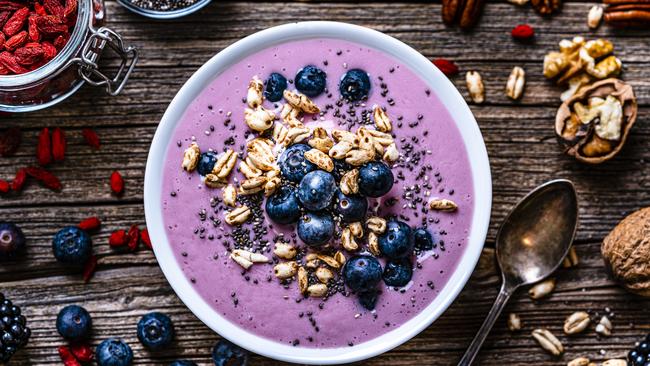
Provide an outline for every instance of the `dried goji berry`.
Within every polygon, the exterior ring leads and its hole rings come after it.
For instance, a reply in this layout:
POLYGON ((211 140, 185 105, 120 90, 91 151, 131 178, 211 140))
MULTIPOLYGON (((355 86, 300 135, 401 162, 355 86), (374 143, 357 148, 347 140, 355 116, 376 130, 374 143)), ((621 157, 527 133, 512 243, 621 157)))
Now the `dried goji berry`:
POLYGON ((148 235, 148 230, 149 229, 145 228, 140 232, 140 238, 142 242, 148 249, 152 249, 152 245, 149 234, 148 235))
POLYGON ((129 249, 129 250, 134 251, 136 250, 139 242, 140 236, 140 231, 136 224, 132 225, 127 234, 128 240, 127 245, 129 249))
POLYGON ((439 58, 432 60, 432 63, 446 75, 449 76, 453 76, 457 74, 458 74, 459 70, 458 66, 452 61, 442 58, 439 58))
POLYGON ((28 18, 30 11, 28 7, 23 7, 15 12, 6 22, 3 27, 2 30, 4 34, 10 37, 18 33, 23 27, 28 18))
POLYGON ((36 22, 37 27, 39 31, 46 35, 50 37, 60 34, 65 33, 68 31, 67 25, 63 23, 62 19, 56 16, 52 15, 46 15, 37 17, 36 22))
POLYGON ((114 247, 120 247, 126 245, 128 240, 127 234, 125 230, 119 230, 112 232, 109 238, 109 246, 114 247))
POLYGON ((4 1, 0 1, 0 10, 3 11, 13 11, 18 10, 24 7, 24 3, 17 2, 13 1, 6 1, 2 0, 4 1))
POLYGON ((64 365, 65 366, 81 366, 81 365, 77 360, 68 347, 64 346, 60 346, 58 349, 58 352, 62 361, 64 365))
POLYGON ((115 171, 111 174, 110 179, 110 183, 111 189, 114 193, 119 195, 123 192, 124 188, 124 181, 121 174, 117 171, 115 171))
POLYGON ((4 180, 0 179, 0 193, 7 193, 10 191, 11 187, 9 182, 4 180))
POLYGON ((23 47, 17 49, 14 54, 17 62, 21 65, 27 67, 33 65, 38 64, 44 60, 45 52, 43 48, 40 44, 29 43, 23 47))
POLYGON ((6 157, 14 155, 20 145, 22 138, 22 134, 20 129, 14 127, 5 130, 0 133, 0 156, 6 157))
POLYGON ((54 161, 63 161, 64 159, 66 147, 66 142, 64 132, 60 128, 56 127, 52 133, 52 154, 54 161))
POLYGON ((69 18, 76 13, 77 7, 77 0, 65 0, 64 16, 65 18, 69 18))
POLYGON ((42 129, 42 130, 39 136, 37 147, 36 154, 37 159, 40 165, 44 166, 50 163, 52 159, 51 143, 51 139, 49 129, 46 127, 42 129))
POLYGON ((512 37, 519 40, 528 40, 532 38, 533 38, 535 33, 533 28, 530 26, 526 24, 520 24, 513 28, 511 32, 512 37))
POLYGON ((18 64, 15 57, 10 53, 5 51, 0 53, 0 64, 12 72, 16 74, 21 74, 29 71, 19 64, 18 64))
POLYGON ((2 49, 3 48, 6 41, 6 39, 5 35, 1 32, 0 33, 0 49, 2 49))
MULTIPOLYGON (((96 270, 97 264, 97 258, 95 255, 91 255, 84 265, 83 272, 83 278, 85 283, 88 283, 89 281, 92 277, 96 270)), ((74 349, 73 347, 73 351, 74 353, 74 349)), ((80 359, 80 361, 84 361, 82 360, 80 359)), ((76 357, 76 352, 75 355, 76 357)), ((91 355, 92 357, 92 352, 91 355)))
POLYGON ((43 5, 48 12, 52 15, 56 16, 60 18, 63 18, 64 14, 64 7, 62 3, 58 0, 44 0, 43 5))
POLYGON ((36 19, 38 15, 36 14, 31 14, 28 19, 28 31, 29 39, 34 42, 36 42, 40 41, 40 33, 36 24, 36 19))
POLYGON ((32 166, 25 168, 28 175, 36 179, 40 182, 46 187, 53 190, 60 190, 62 187, 60 180, 52 173, 40 167, 32 166))
POLYGON ((82 133, 83 137, 86 143, 94 149, 97 150, 100 148, 100 140, 96 132, 91 129, 87 128, 83 128, 82 133))
POLYGON ((17 192, 21 191, 23 187, 27 177, 27 174, 26 169, 22 168, 17 171, 15 176, 12 182, 12 189, 17 192))
POLYGON ((90 217, 83 220, 78 224, 78 228, 89 231, 99 228, 100 224, 100 220, 96 217, 90 217))
MULTIPOLYGON (((20 47, 25 44, 28 38, 28 34, 26 31, 22 31, 18 33, 7 39, 4 45, 6 50, 11 51, 13 51, 19 47, 20 47)), ((7 67, 11 69, 8 65, 7 67)))
POLYGON ((35 2, 34 5, 34 10, 37 15, 45 16, 47 13, 44 7, 41 3, 37 2, 35 2))
POLYGON ((88 362, 92 361, 93 357, 93 351, 89 344, 85 343, 75 343, 71 345, 71 350, 74 356, 81 362, 88 362))
POLYGON ((61 34, 54 39, 53 44, 59 51, 66 45, 69 39, 69 33, 66 32, 61 34))
POLYGON ((13 12, 6 10, 2 10, 4 11, 0 11, 0 28, 4 26, 4 25, 10 17, 12 13, 13 12))
POLYGON ((46 60, 50 60, 54 58, 57 55, 58 51, 51 43, 47 42, 42 42, 41 45, 44 51, 44 55, 46 60))

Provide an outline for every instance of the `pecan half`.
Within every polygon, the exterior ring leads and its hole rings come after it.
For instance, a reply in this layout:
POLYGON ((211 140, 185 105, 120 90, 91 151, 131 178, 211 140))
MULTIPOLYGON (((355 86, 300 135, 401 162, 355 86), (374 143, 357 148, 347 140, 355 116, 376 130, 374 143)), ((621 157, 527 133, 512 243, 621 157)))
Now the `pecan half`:
POLYGON ((531 3, 534 9, 540 14, 546 16, 550 15, 560 10, 562 4, 560 0, 531 0, 531 3))

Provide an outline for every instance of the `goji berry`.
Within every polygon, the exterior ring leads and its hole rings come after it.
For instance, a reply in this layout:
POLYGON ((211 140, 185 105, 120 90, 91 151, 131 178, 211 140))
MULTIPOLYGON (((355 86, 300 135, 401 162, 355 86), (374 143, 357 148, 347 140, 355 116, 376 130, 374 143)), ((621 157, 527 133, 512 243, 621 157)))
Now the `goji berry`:
POLYGON ((64 346, 60 346, 58 349, 58 352, 62 361, 64 365, 65 366, 81 366, 81 365, 77 360, 68 347, 64 346))
POLYGON ((36 42, 40 41, 40 33, 36 24, 36 19, 38 15, 36 14, 31 14, 28 19, 28 31, 29 39, 34 42, 36 42))
POLYGON ((44 0, 43 5, 48 12, 53 15, 59 18, 63 18, 64 14, 64 7, 60 1, 58 0, 44 0))
POLYGON ((459 70, 458 66, 452 61, 442 58, 439 58, 432 60, 432 63, 441 71, 447 76, 453 76, 457 74, 458 74, 459 70))
MULTIPOLYGON (((91 255, 84 265, 83 272, 83 278, 85 283, 88 283, 94 274, 96 270, 97 264, 97 258, 95 255, 91 255)), ((74 353, 74 349, 73 347, 73 351, 74 353)))
POLYGON ((45 16, 47 13, 44 7, 41 3, 37 2, 35 2, 34 5, 34 10, 37 15, 45 16))
POLYGON ((96 132, 91 129, 87 128, 82 129, 82 134, 85 141, 89 146, 96 150, 100 149, 100 140, 96 132))
POLYGON ((7 181, 0 179, 0 193, 7 193, 10 191, 11 187, 10 183, 7 181))
POLYGON ((110 179, 110 183, 111 189, 114 193, 119 195, 119 194, 123 193, 124 187, 124 181, 121 174, 117 171, 115 171, 111 174, 110 179))
POLYGON ((4 11, 0 11, 0 28, 4 26, 4 25, 10 17, 12 13, 13 12, 6 10, 2 10, 4 11))
POLYGON ((46 127, 42 129, 42 130, 39 136, 37 147, 36 154, 37 159, 40 165, 44 166, 50 163, 52 159, 52 154, 51 139, 49 129, 46 127))
POLYGON ((20 129, 14 127, 4 130, 0 135, 0 156, 6 157, 14 155, 20 145, 22 138, 22 134, 20 129))
POLYGON ((66 24, 63 23, 62 19, 56 16, 52 15, 46 15, 37 17, 36 22, 37 27, 39 31, 46 35, 50 37, 67 32, 68 28, 66 24))
POLYGON ((30 43, 22 47, 17 49, 14 53, 17 63, 23 66, 27 67, 32 65, 39 64, 44 59, 45 53, 43 47, 39 44, 30 43))
POLYGON ((19 64, 18 64, 15 57, 10 53, 5 51, 0 53, 0 64, 12 72, 16 74, 21 74, 29 71, 19 64))
POLYGON ((6 38, 4 34, 0 32, 0 49, 2 49, 3 48, 6 41, 6 38))
POLYGON ((41 43, 41 45, 44 50, 44 55, 46 60, 50 60, 52 59, 57 55, 58 51, 51 43, 47 42, 45 42, 41 43))
POLYGON ((15 176, 12 182, 12 189, 17 192, 21 191, 23 187, 27 177, 27 174, 26 169, 22 168, 17 171, 15 176))
POLYGON ((109 238, 109 246, 114 247, 120 247, 126 245, 128 240, 127 234, 125 230, 117 230, 113 232, 112 232, 109 238))
POLYGON ((100 220, 96 217, 90 217, 83 220, 78 224, 78 228, 89 231, 92 230, 98 229, 101 223, 100 220))
POLYGON ((29 8, 23 7, 15 12, 6 22, 3 27, 2 30, 4 34, 10 37, 18 33, 23 27, 28 18, 29 14, 29 8))
POLYGON ((533 28, 530 26, 526 24, 520 24, 513 28, 511 32, 512 37, 519 40, 528 40, 534 37, 535 33, 533 28))
POLYGON ((88 362, 92 361, 93 357, 93 351, 89 344, 85 343, 75 343, 71 345, 71 350, 73 354, 77 359, 78 361, 83 362, 88 362))
POLYGON ((76 13, 78 4, 77 0, 65 0, 64 17, 65 18, 69 18, 76 13))
POLYGON ((148 231, 149 230, 145 227, 140 233, 140 238, 142 242, 148 249, 152 249, 152 245, 150 237, 148 231))
POLYGON ((6 1, 2 0, 4 1, 0 1, 0 10, 5 11, 14 11, 23 8, 25 5, 21 3, 13 1, 6 1))
POLYGON ((40 182, 46 187, 53 190, 60 190, 62 187, 60 180, 52 173, 40 167, 32 166, 25 168, 28 175, 36 179, 40 182))
POLYGON ((69 33, 66 32, 61 34, 54 39, 53 44, 59 51, 65 46, 69 39, 69 33))
MULTIPOLYGON (((28 38, 28 34, 26 31, 22 31, 12 36, 8 39, 6 41, 4 45, 6 50, 11 51, 13 51, 19 47, 25 44, 28 38)), ((8 65, 7 67, 11 69, 8 65)))
POLYGON ((52 133, 52 154, 54 161, 63 161, 64 159, 66 147, 66 142, 64 132, 60 128, 56 127, 52 133))
POLYGON ((134 251, 136 250, 139 242, 140 236, 140 231, 136 224, 132 225, 127 234, 128 240, 127 245, 129 249, 129 250, 134 251))

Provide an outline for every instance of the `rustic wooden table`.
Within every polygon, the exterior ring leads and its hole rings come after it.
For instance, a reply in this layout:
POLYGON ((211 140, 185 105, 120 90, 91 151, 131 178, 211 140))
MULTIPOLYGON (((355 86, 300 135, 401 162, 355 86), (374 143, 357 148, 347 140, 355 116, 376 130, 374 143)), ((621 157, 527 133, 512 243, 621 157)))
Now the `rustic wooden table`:
MULTIPOLYGON (((191 74, 217 52, 242 37, 271 26, 298 20, 335 20, 369 26, 404 41, 428 57, 443 57, 455 60, 463 71, 478 70, 483 76, 487 91, 487 103, 472 107, 483 133, 493 169, 494 205, 487 246, 494 246, 495 230, 513 204, 534 186, 553 178, 570 178, 579 191, 581 222, 576 243, 581 262, 576 269, 559 270, 557 288, 550 298, 533 303, 523 291, 515 295, 505 312, 518 312, 523 320, 523 331, 509 333, 503 316, 497 323, 480 354, 480 365, 558 365, 582 354, 598 361, 622 355, 650 328, 650 300, 627 294, 609 279, 599 252, 602 237, 626 214, 650 203, 650 175, 645 162, 650 156, 650 127, 645 123, 650 117, 650 36, 644 31, 616 31, 604 25, 592 33, 585 24, 590 3, 572 1, 564 5, 563 13, 550 19, 543 19, 530 8, 521 8, 504 2, 488 4, 479 26, 469 34, 442 25, 439 3, 384 2, 214 2, 197 14, 172 22, 152 21, 127 12, 113 1, 108 1, 109 24, 141 48, 141 60, 126 89, 119 97, 108 97, 100 90, 86 87, 64 103, 42 112, 3 118, 3 126, 18 126, 24 130, 24 142, 16 157, 0 159, 0 177, 11 179, 17 167, 33 163, 37 134, 43 126, 64 128, 69 138, 69 152, 65 162, 53 168, 65 185, 58 194, 31 183, 20 196, 0 199, 2 218, 21 224, 29 239, 28 257, 14 264, 0 264, 0 289, 22 306, 34 333, 28 347, 14 358, 15 365, 61 364, 55 348, 64 342, 55 331, 55 315, 65 304, 82 303, 94 316, 94 344, 109 336, 122 337, 134 348, 137 364, 166 364, 179 357, 210 365, 210 351, 218 336, 196 319, 177 298, 163 276, 152 253, 144 250, 131 254, 117 254, 106 245, 109 232, 136 223, 144 225, 143 184, 146 157, 156 126, 172 97, 191 74), (624 78, 635 87, 640 107, 638 122, 626 147, 615 160, 597 167, 584 166, 561 154, 553 133, 553 122, 561 91, 541 76, 542 56, 557 45, 559 40, 577 35, 611 38, 625 66, 624 78), (92 214, 103 220, 101 233, 94 235, 94 251, 99 257, 99 270, 89 284, 53 259, 50 238, 61 226, 73 224, 92 214), (139 316, 154 310, 166 312, 174 319, 178 334, 176 343, 162 353, 144 351, 134 333, 139 316), (592 329, 576 337, 565 337, 561 330, 564 317, 579 309, 602 315, 608 309, 613 313, 614 335, 600 339, 592 329), (536 327, 547 327, 561 338, 567 350, 561 360, 547 355, 529 335, 536 327), (502 92, 509 73, 515 64, 527 69, 528 83, 523 101, 514 103, 502 92), (536 42, 528 45, 512 42, 509 30, 518 23, 529 23, 537 29, 536 42), (126 179, 126 193, 118 199, 110 193, 108 178, 112 170, 119 170, 126 179), (83 127, 93 127, 102 139, 102 149, 94 153, 83 143, 80 132, 83 127)), ((423 333, 395 350, 368 361, 369 365, 454 365, 479 327, 497 293, 498 278, 488 284, 471 281, 448 311, 423 333)), ((277 365, 275 361, 254 356, 252 365, 277 365)), ((452 80, 467 97, 462 75, 452 80)))

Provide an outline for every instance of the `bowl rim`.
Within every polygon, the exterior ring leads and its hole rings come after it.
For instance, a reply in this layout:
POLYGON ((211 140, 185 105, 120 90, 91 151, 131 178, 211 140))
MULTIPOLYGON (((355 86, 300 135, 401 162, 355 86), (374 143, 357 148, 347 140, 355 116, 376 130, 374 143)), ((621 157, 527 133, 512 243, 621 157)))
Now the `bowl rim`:
POLYGON ((327 365, 354 362, 370 358, 392 349, 411 339, 435 321, 454 301, 469 279, 478 260, 487 234, 491 212, 492 194, 492 183, 488 155, 479 127, 465 100, 447 77, 426 58, 414 49, 399 40, 378 31, 352 24, 327 21, 310 21, 280 25, 257 32, 238 41, 224 49, 201 66, 182 87, 168 107, 160 122, 153 139, 146 166, 144 189, 145 216, 157 260, 167 280, 177 295, 196 316, 211 329, 232 342, 255 353, 277 360, 295 363, 327 365), (421 77, 449 111, 455 111, 452 116, 465 144, 473 177, 474 199, 475 204, 470 232, 465 250, 451 277, 432 302, 417 315, 395 329, 376 338, 350 347, 330 348, 311 348, 295 347, 255 335, 224 318, 217 312, 198 294, 184 274, 173 253, 167 239, 162 220, 161 184, 164 159, 176 125, 183 115, 187 107, 195 98, 221 71, 251 54, 273 45, 289 41, 314 38, 330 38, 347 40, 380 50, 394 57, 421 77))

